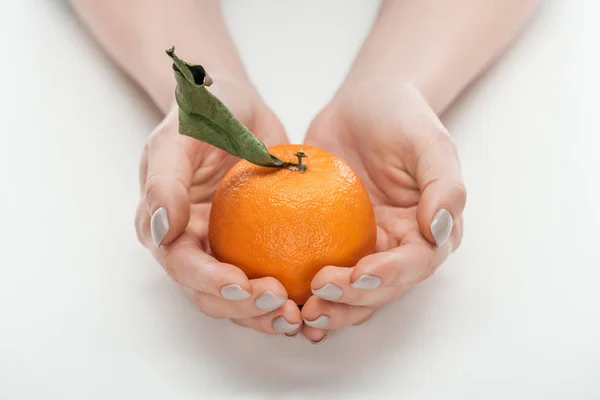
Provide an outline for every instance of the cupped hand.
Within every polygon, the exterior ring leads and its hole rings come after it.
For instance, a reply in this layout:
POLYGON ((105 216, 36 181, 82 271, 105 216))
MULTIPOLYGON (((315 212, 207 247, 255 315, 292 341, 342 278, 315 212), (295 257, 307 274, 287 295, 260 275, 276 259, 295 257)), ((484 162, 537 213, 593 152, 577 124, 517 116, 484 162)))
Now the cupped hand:
MULTIPOLYGON (((150 136, 143 152, 140 171, 141 198, 136 215, 136 228, 139 239, 152 253, 171 278, 183 286, 192 296, 198 308, 205 314, 213 318, 230 319, 236 323, 266 333, 285 333, 292 334, 300 329, 302 320, 299 309, 293 301, 289 300, 285 289, 280 282, 272 278, 250 279, 236 266, 219 262, 211 256, 208 241, 208 224, 211 200, 221 179, 238 159, 215 147, 178 133, 178 111, 175 105, 150 136)), ((280 122, 249 85, 240 84, 233 80, 220 78, 208 89, 228 106, 237 118, 268 146, 287 142, 287 138, 280 122)))
POLYGON ((364 322, 379 308, 395 300, 407 289, 432 275, 452 251, 458 247, 462 234, 462 214, 466 201, 466 191, 462 180, 456 147, 448 132, 416 88, 402 82, 368 80, 343 87, 328 106, 315 118, 307 133, 306 143, 322 148, 342 158, 359 174, 368 190, 375 210, 378 227, 376 253, 362 259, 352 268, 329 266, 322 269, 314 278, 311 285, 314 295, 307 301, 302 310, 304 336, 317 342, 325 337, 327 330, 335 330, 364 322))

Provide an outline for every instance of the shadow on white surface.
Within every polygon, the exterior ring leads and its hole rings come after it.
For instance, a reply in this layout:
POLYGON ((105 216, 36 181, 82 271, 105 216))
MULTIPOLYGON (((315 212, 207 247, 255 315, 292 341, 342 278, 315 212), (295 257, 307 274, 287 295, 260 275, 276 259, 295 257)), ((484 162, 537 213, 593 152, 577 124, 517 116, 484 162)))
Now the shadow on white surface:
MULTIPOLYGON (((230 378, 229 386, 245 393, 263 393, 278 394, 293 393, 294 389, 316 391, 322 390, 333 393, 355 385, 357 377, 378 370, 384 371, 383 365, 391 350, 401 358, 402 353, 413 353, 422 331, 435 326, 429 318, 435 316, 427 311, 443 298, 443 279, 436 279, 409 293, 395 304, 381 311, 367 324, 331 334, 330 338, 320 345, 313 345, 301 335, 291 339, 284 336, 266 336, 235 325, 228 321, 216 321, 198 313, 193 304, 176 285, 162 279, 147 287, 147 308, 164 328, 167 342, 160 345, 166 353, 184 353, 187 360, 198 360, 198 371, 209 366, 212 374, 230 378)), ((403 374, 404 367, 401 361, 395 363, 394 374, 403 374)))

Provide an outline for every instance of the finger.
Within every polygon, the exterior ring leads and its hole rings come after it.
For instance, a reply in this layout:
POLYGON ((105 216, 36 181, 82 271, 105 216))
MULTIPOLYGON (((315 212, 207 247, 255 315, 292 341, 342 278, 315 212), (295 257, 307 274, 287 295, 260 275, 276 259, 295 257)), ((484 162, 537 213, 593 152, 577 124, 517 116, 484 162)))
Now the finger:
POLYGON ((316 274, 311 283, 312 292, 315 296, 328 301, 360 306, 369 306, 378 307, 388 302, 393 296, 388 287, 385 291, 380 287, 382 278, 378 276, 371 276, 363 277, 359 283, 368 286, 369 290, 360 289, 353 286, 353 272, 355 268, 328 266, 323 268, 316 274), (378 290, 372 290, 378 288, 378 290))
POLYGON ((327 339, 328 331, 324 329, 313 328, 304 324, 302 327, 302 333, 306 338, 310 340, 311 343, 317 345, 323 343, 327 339))
POLYGON ((183 286, 224 299, 236 301, 243 301, 251 298, 252 286, 244 272, 233 265, 222 263, 207 254, 198 246, 197 239, 190 233, 186 232, 173 243, 154 250, 154 256, 172 279, 183 286))
POLYGON ((178 134, 176 124, 176 113, 171 113, 163 123, 153 133, 148 142, 146 150, 147 170, 143 190, 146 208, 149 218, 149 224, 142 229, 148 229, 152 243, 156 246, 170 243, 182 233, 188 224, 190 216, 189 191, 193 173, 193 139, 178 134))
POLYGON ((302 311, 302 317, 305 325, 312 328, 327 330, 337 330, 352 325, 360 323, 370 317, 374 313, 373 309, 367 307, 357 306, 341 303, 336 303, 324 300, 316 296, 312 296, 304 305, 302 311))
POLYGON ((288 143, 289 141, 284 128, 282 124, 275 114, 266 108, 260 111, 261 115, 257 118, 253 133, 259 138, 268 146, 272 146, 274 145, 288 143))
POLYGON ((270 334, 285 334, 292 335, 300 329, 302 325, 302 320, 300 311, 295 303, 291 300, 287 300, 283 306, 276 310, 268 314, 252 318, 232 319, 233 322, 241 326, 247 327, 258 331, 270 334))
POLYGON ((282 284, 273 278, 260 278, 249 282, 252 284, 251 295, 247 300, 232 301, 222 297, 198 291, 193 291, 192 294, 197 307, 205 314, 213 318, 222 319, 238 319, 251 318, 267 314, 282 307, 287 302, 287 294, 282 284))
MULTIPOLYGON (((378 308, 393 301, 413 285, 430 277, 448 256, 450 249, 450 242, 438 249, 422 238, 418 241, 403 245, 390 251, 373 254, 365 257, 353 268, 333 267, 325 267, 316 274, 312 282, 313 293, 318 297, 338 303, 378 308)), ((456 228, 457 232, 461 229, 460 224, 456 228)))
POLYGON ((442 246, 450 236, 454 225, 461 216, 466 203, 466 191, 461 174, 461 170, 456 147, 453 141, 443 127, 439 127, 420 142, 417 147, 418 157, 416 161, 416 170, 415 174, 421 193, 421 197, 417 210, 417 217, 421 233, 429 242, 438 246, 442 246))
POLYGON ((357 265, 353 271, 351 278, 353 288, 365 291, 389 287, 413 285, 430 277, 446 258, 449 253, 449 245, 438 248, 422 239, 420 242, 405 244, 387 252, 378 253, 364 258, 357 265), (372 282, 380 282, 379 286, 371 283, 372 282))
POLYGON ((147 148, 148 148, 147 144, 146 144, 140 158, 140 164, 138 174, 139 182, 139 186, 142 196, 145 187, 145 183, 147 175, 148 169, 148 155, 147 148))
MULTIPOLYGON (((368 292, 375 291, 366 285, 361 284, 361 280, 368 283, 370 279, 364 280, 367 277, 381 277, 381 289, 394 288, 402 292, 410 287, 431 277, 450 254, 451 248, 449 241, 439 249, 422 239, 420 241, 406 244, 387 252, 376 254, 361 261, 353 271, 351 279, 353 288, 368 292)), ((455 230, 462 229, 459 223, 455 230)))

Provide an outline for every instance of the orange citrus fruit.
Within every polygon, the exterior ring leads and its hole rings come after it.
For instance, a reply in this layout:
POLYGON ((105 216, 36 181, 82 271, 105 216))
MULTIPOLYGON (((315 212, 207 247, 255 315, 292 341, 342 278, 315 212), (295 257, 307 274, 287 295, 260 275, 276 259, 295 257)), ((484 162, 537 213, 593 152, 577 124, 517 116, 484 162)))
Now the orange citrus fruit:
POLYGON ((295 153, 302 151, 307 155, 301 161, 308 167, 304 172, 286 168, 270 168, 258 166, 244 160, 237 163, 225 176, 217 190, 212 203, 209 225, 209 242, 213 254, 219 261, 235 265, 245 272, 250 279, 270 276, 280 281, 287 290, 289 298, 301 306, 311 295, 311 280, 322 267, 329 265, 345 267, 352 267, 363 257, 374 252, 376 240, 376 224, 373 208, 366 190, 358 176, 346 163, 329 153, 314 147, 302 145, 280 145, 269 148, 269 152, 280 159, 288 161, 296 159, 295 153))

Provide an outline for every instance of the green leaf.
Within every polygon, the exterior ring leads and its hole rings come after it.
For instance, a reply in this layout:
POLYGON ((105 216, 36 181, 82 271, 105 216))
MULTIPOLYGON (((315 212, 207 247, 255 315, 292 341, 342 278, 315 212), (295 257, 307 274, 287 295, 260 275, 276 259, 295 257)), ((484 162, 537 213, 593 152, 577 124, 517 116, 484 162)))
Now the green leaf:
POLYGON ((173 59, 173 67, 177 84, 176 93, 176 99, 179 109, 179 132, 217 147, 233 155, 244 159, 257 165, 268 167, 288 167, 297 164, 287 163, 271 155, 264 144, 245 127, 221 101, 206 89, 213 81, 202 66, 188 64, 176 56, 173 47, 166 52, 173 59))

